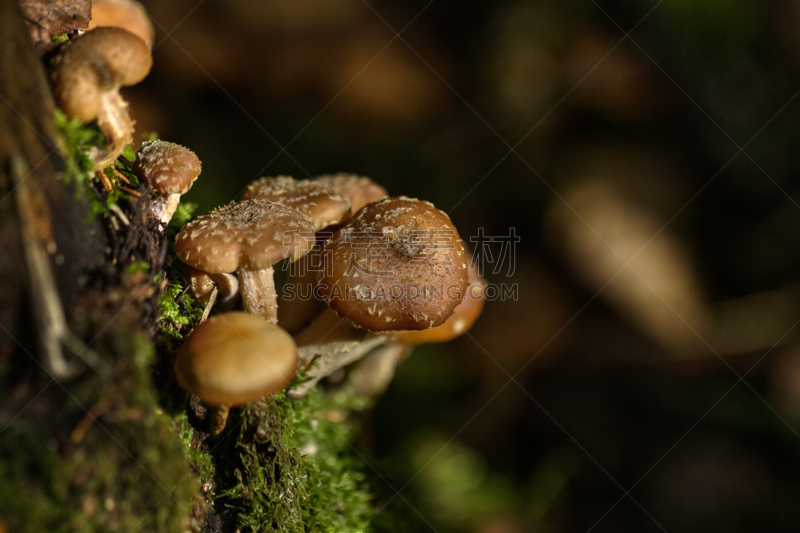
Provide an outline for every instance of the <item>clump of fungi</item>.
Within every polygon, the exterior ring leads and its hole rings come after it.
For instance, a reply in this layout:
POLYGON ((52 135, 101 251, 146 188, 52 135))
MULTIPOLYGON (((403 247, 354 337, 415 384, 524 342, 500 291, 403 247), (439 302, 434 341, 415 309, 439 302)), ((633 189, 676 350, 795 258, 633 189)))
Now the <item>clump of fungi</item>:
MULTIPOLYGON (((380 395, 393 375, 395 366, 409 354, 413 345, 450 340, 468 330, 482 309, 484 282, 475 269, 470 269, 468 253, 448 216, 428 202, 405 197, 389 197, 383 188, 365 177, 341 174, 300 181, 284 176, 256 180, 244 192, 241 200, 218 208, 186 224, 176 236, 175 254, 192 269, 193 290, 207 305, 205 316, 215 302, 208 296, 236 273, 245 316, 281 331, 292 341, 295 370, 303 369, 305 378, 287 391, 289 396, 297 399, 334 372, 355 362, 344 385, 361 394, 380 395), (291 267, 286 283, 313 283, 316 300, 309 306, 290 300, 280 304, 304 310, 288 315, 279 313, 273 268, 281 261, 291 267), (307 271, 299 274, 291 268, 313 256, 315 260, 304 263, 307 271)), ((212 435, 224 429, 217 412, 245 402, 215 399, 188 382, 186 364, 198 356, 198 350, 219 352, 222 348, 207 341, 210 321, 219 329, 222 320, 228 325, 227 337, 249 337, 249 330, 238 331, 232 319, 242 314, 221 313, 196 328, 180 351, 176 364, 180 384, 214 408, 211 425, 212 435)), ((244 351, 268 364, 279 348, 276 343, 247 340, 244 351)), ((271 381, 261 389, 248 380, 250 390, 276 390, 271 381)), ((224 292, 229 299, 236 292, 228 289, 224 292)))
MULTIPOLYGON (((209 406, 209 432, 216 435, 224 430, 229 409, 263 398, 291 385, 301 368, 305 377, 288 391, 289 397, 300 398, 324 378, 352 363, 343 385, 360 394, 377 395, 385 389, 397 365, 417 344, 447 341, 467 331, 482 310, 484 280, 469 266, 468 253, 449 217, 430 203, 406 197, 390 197, 384 187, 363 176, 339 173, 301 181, 287 176, 260 178, 248 186, 239 201, 224 205, 186 224, 176 236, 175 253, 186 266, 192 292, 207 306, 199 325, 186 337, 174 360, 175 376, 180 386, 209 406), (291 268, 284 287, 306 285, 303 298, 285 296, 278 302, 274 268, 280 263, 291 268), (234 308, 239 295, 243 311, 220 312, 207 319, 215 304, 234 308)), ((153 30, 140 4, 132 0, 96 0, 96 21, 91 30, 74 38, 58 52, 50 72, 56 101, 65 114, 85 124, 95 121, 107 139, 107 148, 88 153, 98 172, 111 165, 132 141, 134 126, 118 89, 139 82, 151 70, 153 30)), ((189 148, 157 139, 143 143, 130 170, 153 189, 151 216, 159 238, 163 234, 181 199, 201 173, 201 161, 189 148)))

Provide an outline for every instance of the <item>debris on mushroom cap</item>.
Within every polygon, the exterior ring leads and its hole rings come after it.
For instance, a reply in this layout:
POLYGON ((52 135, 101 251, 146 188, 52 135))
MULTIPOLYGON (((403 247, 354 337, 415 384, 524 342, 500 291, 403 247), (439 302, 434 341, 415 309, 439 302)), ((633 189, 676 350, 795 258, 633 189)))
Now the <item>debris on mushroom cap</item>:
POLYGON ((351 212, 351 205, 349 200, 345 197, 332 191, 321 183, 311 180, 297 180, 287 176, 261 178, 251 183, 242 194, 242 200, 265 200, 280 204, 295 209, 308 217, 316 229, 320 230, 340 222, 349 216, 351 212))
POLYGON ((176 378, 183 388, 209 404, 235 406, 251 402, 273 393, 287 386, 295 376, 297 365, 297 349, 290 335, 277 326, 242 312, 231 312, 215 316, 197 327, 189 336, 178 351, 175 364, 176 378))
POLYGON ((465 247, 469 268, 468 275, 469 283, 462 302, 457 305, 452 315, 441 325, 424 330, 406 331, 394 331, 381 334, 387 336, 394 342, 412 346, 445 342, 454 339, 469 330, 480 315, 484 304, 484 289, 487 281, 481 277, 477 265, 471 265, 470 256, 465 247))
POLYGON ((60 108, 71 118, 76 118, 83 123, 88 123, 96 118, 103 102, 103 95, 116 90, 121 86, 132 85, 142 80, 150 71, 152 64, 152 57, 146 43, 135 35, 123 29, 110 27, 102 27, 77 37, 64 47, 55 59, 52 74, 55 98, 60 108))
POLYGON ((93 0, 91 8, 91 20, 87 28, 91 30, 101 27, 116 27, 124 29, 132 33, 144 41, 151 50, 154 40, 154 28, 146 11, 142 4, 134 0, 93 0))
POLYGON ((221 274, 210 274, 198 269, 192 269, 190 276, 190 283, 192 291, 199 301, 204 304, 208 302, 214 287, 217 287, 219 293, 218 298, 223 302, 228 301, 235 297, 238 292, 238 282, 236 277, 230 274, 225 273, 221 274))
POLYGON ((178 144, 161 140, 145 141, 137 153, 137 158, 133 165, 133 171, 137 176, 150 184, 154 190, 164 194, 185 194, 190 189, 202 170, 201 162, 195 153, 189 149, 178 144))
POLYGON ((324 185, 328 189, 348 199, 352 205, 352 213, 356 212, 366 205, 388 197, 388 193, 385 188, 370 179, 366 177, 353 174, 337 173, 337 174, 318 176, 311 181, 324 185))
POLYGON ((315 243, 315 230, 308 218, 293 209, 263 200, 246 200, 221 207, 186 224, 177 235, 175 247, 178 257, 186 264, 209 273, 233 272, 241 268, 254 270, 268 267, 287 257, 295 261, 307 252, 315 243))
POLYGON ((463 299, 468 283, 468 271, 462 242, 448 216, 428 202, 397 196, 366 205, 326 243, 322 254, 319 291, 330 307, 343 317, 362 328, 373 331, 414 330, 431 328, 443 323, 463 299))

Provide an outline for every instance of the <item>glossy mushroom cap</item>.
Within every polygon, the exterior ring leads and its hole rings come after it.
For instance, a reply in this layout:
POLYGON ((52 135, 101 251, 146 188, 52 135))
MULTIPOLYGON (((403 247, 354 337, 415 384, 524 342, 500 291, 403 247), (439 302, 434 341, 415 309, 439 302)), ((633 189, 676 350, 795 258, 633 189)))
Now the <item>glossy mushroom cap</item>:
POLYGON ((261 178, 251 183, 242 194, 242 200, 265 200, 276 203, 295 209, 309 218, 316 229, 320 230, 332 225, 336 224, 349 217, 351 213, 351 204, 344 196, 334 193, 322 184, 312 180, 305 180, 299 181, 287 176, 261 178))
POLYGON ((71 118, 76 118, 83 123, 88 123, 97 118, 105 94, 116 90, 122 86, 132 85, 141 81, 150 71, 152 64, 152 58, 149 47, 137 36, 123 29, 111 27, 102 27, 75 38, 56 58, 52 72, 55 98, 59 107, 71 118))
POLYGON ((402 197, 384 199, 365 206, 326 243, 322 253, 319 292, 333 310, 357 326, 372 331, 415 330, 431 328, 442 324, 462 301, 468 284, 468 270, 462 242, 448 216, 428 202, 402 197))
POLYGON ((91 30, 101 27, 116 27, 124 29, 132 33, 144 41, 151 50, 154 42, 154 28, 147 13, 142 4, 134 0, 93 0, 91 10, 91 20, 87 29, 91 30))
POLYGON ((211 405, 224 406, 238 406, 260 399, 286 387, 295 376, 297 365, 297 349, 290 335, 275 325, 243 312, 232 312, 214 316, 196 328, 186 340, 177 353, 175 365, 176 377, 181 387, 211 405))
POLYGON ((469 272, 469 283, 464 298, 461 303, 457 305, 453 313, 443 324, 429 329, 412 331, 395 331, 383 333, 394 342, 411 346, 446 342, 460 336, 470 329, 481 313, 484 305, 484 289, 487 282, 481 277, 477 266, 470 265, 469 272))
POLYGON ((352 205, 352 211, 355 213, 367 204, 388 197, 388 193, 386 189, 369 178, 352 174, 338 173, 336 174, 320 176, 311 180, 325 187, 329 190, 348 199, 352 205))
POLYGON ((175 247, 178 257, 186 264, 212 274, 234 272, 240 269, 258 270, 270 267, 285 258, 295 260, 304 255, 315 243, 315 229, 307 218, 295 210, 263 200, 247 200, 221 207, 186 224, 177 235, 175 247))

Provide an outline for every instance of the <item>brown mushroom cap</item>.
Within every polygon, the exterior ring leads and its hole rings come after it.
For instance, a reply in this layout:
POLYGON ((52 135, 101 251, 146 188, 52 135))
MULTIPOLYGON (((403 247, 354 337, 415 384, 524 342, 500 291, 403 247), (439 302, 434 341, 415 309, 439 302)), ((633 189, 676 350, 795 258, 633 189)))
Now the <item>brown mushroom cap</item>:
POLYGON ((104 94, 116 90, 120 87, 139 83, 149 72, 152 65, 152 58, 149 47, 137 36, 123 29, 103 26, 74 39, 56 58, 52 72, 55 97, 59 107, 69 116, 86 123, 95 119, 101 106, 104 94))
POLYGON ((265 200, 276 203, 295 209, 308 217, 316 229, 320 230, 338 223, 348 217, 351 212, 351 203, 343 196, 333 192, 323 184, 312 180, 296 180, 287 176, 261 178, 251 183, 242 194, 242 200, 265 200))
POLYGON ((93 0, 91 8, 91 20, 88 27, 89 30, 107 26, 122 28, 134 34, 144 41, 152 50, 154 39, 154 28, 147 13, 142 4, 134 0, 93 0))
POLYGON ((448 216, 428 202, 402 197, 384 199, 365 206, 326 243, 322 253, 319 292, 333 310, 359 327, 373 331, 416 330, 434 327, 443 323, 463 299, 468 283, 468 271, 462 242, 448 216))
MULTIPOLYGON (((468 276, 469 282, 464 298, 461 303, 457 305, 453 313, 443 324, 429 329, 412 331, 395 331, 382 333, 395 342, 412 346, 445 342, 449 341, 461 335, 470 329, 481 313, 484 305, 484 289, 487 281, 481 277, 478 268, 470 263, 468 276)), ((468 264, 471 255, 467 253, 468 264)))
POLYGON ((256 270, 267 268, 287 257, 295 260, 311 249, 315 242, 315 230, 308 218, 290 208, 262 200, 247 200, 221 207, 186 224, 177 235, 175 247, 178 257, 186 264, 209 273, 235 272, 239 269, 256 270), (288 236, 288 232, 295 232, 294 236, 288 236))
POLYGON ((164 194, 186 194, 201 173, 202 165, 196 154, 189 149, 178 144, 161 140, 145 141, 137 153, 137 158, 133 166, 134 173, 141 179, 148 182, 154 190, 164 194))
POLYGON ((178 352, 175 364, 176 378, 183 388, 211 405, 228 406, 242 405, 269 395, 287 386, 295 376, 297 365, 297 349, 291 336, 279 327, 254 316, 241 312, 232 312, 215 316, 198 326, 186 340, 178 352))
POLYGON ((319 176, 313 179, 312 181, 320 184, 337 194, 343 196, 349 200, 352 205, 352 212, 355 213, 365 205, 379 200, 388 197, 388 193, 385 188, 370 179, 366 177, 353 174, 338 173, 336 174, 319 176))

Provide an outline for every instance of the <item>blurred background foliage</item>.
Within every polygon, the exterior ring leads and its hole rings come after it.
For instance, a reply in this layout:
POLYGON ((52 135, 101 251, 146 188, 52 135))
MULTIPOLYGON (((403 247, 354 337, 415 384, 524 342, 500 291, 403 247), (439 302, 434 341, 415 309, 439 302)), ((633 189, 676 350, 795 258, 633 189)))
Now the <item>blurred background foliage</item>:
POLYGON ((621 531, 797 531, 800 527, 800 347, 795 326, 800 316, 799 76, 800 6, 797 1, 709 0, 500 0, 493 2, 441 0, 226 0, 144 1, 157 27, 154 72, 140 85, 124 91, 140 132, 156 131, 162 138, 190 146, 203 160, 203 174, 186 199, 200 204, 199 214, 235 199, 251 179, 284 173, 299 178, 340 171, 369 175, 393 194, 424 198, 447 212, 483 262, 489 282, 516 288, 516 298, 489 302, 471 333, 449 344, 419 348, 401 367, 389 390, 363 420, 359 451, 369 460, 379 512, 372 524, 385 531, 470 531, 483 533, 621 531), (509 237, 519 236, 513 255, 501 253, 502 240, 470 242, 471 236, 509 237))

